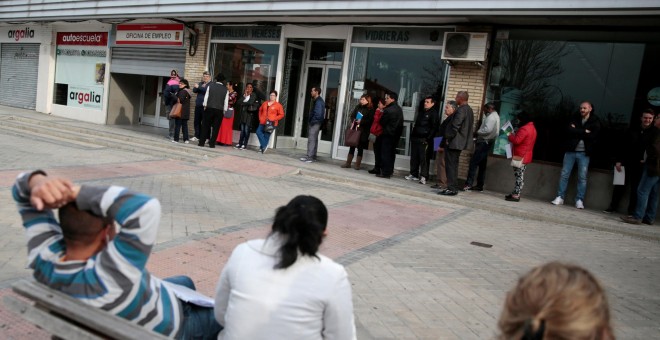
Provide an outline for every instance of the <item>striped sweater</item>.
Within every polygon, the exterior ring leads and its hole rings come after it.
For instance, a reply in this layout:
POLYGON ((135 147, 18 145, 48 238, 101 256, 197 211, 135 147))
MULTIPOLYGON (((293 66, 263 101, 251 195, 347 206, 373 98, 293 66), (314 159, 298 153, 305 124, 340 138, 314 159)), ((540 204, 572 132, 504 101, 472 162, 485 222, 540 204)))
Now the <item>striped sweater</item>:
POLYGON ((90 305, 102 309, 159 333, 172 337, 178 334, 183 317, 181 304, 176 296, 162 284, 161 280, 153 276, 146 270, 145 266, 156 239, 161 210, 160 203, 155 199, 144 195, 132 193, 123 188, 114 186, 104 188, 82 185, 76 201, 78 209, 91 211, 95 215, 112 217, 120 226, 118 233, 108 246, 87 260, 62 261, 65 251, 65 244, 59 224, 56 220, 52 210, 37 211, 29 202, 30 192, 28 184, 30 172, 19 175, 12 191, 25 227, 28 240, 28 264, 36 280, 54 289, 61 291, 90 305))

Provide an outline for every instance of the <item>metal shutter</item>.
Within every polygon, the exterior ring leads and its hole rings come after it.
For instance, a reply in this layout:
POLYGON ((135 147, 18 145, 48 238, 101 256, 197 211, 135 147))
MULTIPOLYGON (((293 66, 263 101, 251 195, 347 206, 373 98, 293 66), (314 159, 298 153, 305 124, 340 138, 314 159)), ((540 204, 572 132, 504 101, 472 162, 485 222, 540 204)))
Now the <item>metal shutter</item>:
POLYGON ((181 77, 183 77, 186 57, 186 49, 156 48, 118 47, 111 48, 111 73, 120 73, 146 75, 161 76, 169 77, 171 69, 176 69, 181 77))
POLYGON ((6 89, 15 89, 8 95, 0 96, 0 105, 29 109, 34 109, 36 105, 36 92, 38 77, 39 53, 39 44, 32 44, 6 43, 0 45, 0 83, 6 89))

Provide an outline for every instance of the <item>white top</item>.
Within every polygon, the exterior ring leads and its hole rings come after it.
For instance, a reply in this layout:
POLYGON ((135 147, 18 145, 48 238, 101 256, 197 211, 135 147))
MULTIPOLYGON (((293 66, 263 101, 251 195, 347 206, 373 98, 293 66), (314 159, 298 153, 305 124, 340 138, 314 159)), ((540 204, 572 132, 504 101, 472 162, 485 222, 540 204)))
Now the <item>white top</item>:
POLYGON ((300 256, 294 264, 285 269, 273 269, 279 259, 278 252, 281 242, 276 233, 265 240, 261 239, 248 241, 236 247, 222 271, 216 292, 215 303, 215 316, 219 323, 225 327, 217 339, 356 339, 354 322, 351 286, 344 268, 329 258, 319 254, 318 257, 300 256))

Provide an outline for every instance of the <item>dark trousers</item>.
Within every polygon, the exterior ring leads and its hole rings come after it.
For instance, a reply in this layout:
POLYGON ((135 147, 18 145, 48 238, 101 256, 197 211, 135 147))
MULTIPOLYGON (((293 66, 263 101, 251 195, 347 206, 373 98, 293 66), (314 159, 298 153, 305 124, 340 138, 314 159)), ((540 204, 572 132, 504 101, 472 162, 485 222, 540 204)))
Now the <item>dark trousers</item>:
POLYGON ((447 181, 447 185, 448 189, 454 191, 458 191, 457 184, 458 169, 460 154, 462 150, 450 149, 445 149, 445 160, 447 181))
MULTIPOLYGON (((218 323, 215 319, 214 311, 212 307, 203 307, 195 304, 180 300, 182 307, 183 319, 177 339, 216 339, 218 334, 224 327, 218 323)), ((194 283, 188 276, 181 275, 167 278, 163 280, 168 282, 186 287, 192 290, 196 290, 194 283)))
POLYGON ((202 124, 204 113, 204 107, 201 105, 197 105, 199 106, 195 106, 194 117, 194 137, 199 139, 200 137, 201 139, 201 132, 202 124))
POLYGON ((642 163, 625 166, 625 185, 614 185, 611 201, 609 207, 615 210, 618 208, 621 199, 625 192, 626 186, 630 187, 629 202, 627 210, 628 215, 632 215, 635 211, 637 203, 637 192, 643 169, 642 163))
POLYGON ((481 140, 475 144, 475 148, 469 166, 467 177, 465 184, 469 186, 473 185, 474 178, 478 171, 477 182, 476 187, 483 188, 485 181, 485 176, 487 164, 487 158, 493 143, 481 140))
POLYGON ((427 140, 423 139, 418 139, 416 138, 411 140, 411 151, 410 170, 410 174, 415 177, 419 177, 421 176, 427 179, 429 178, 429 171, 430 161, 432 157, 433 152, 432 148, 432 144, 429 144, 427 140), (420 169, 420 164, 421 166, 421 172, 420 169))
POLYGON ((174 137, 173 139, 178 142, 179 140, 179 135, 181 130, 183 130, 183 138, 184 142, 189 140, 188 125, 188 119, 175 119, 175 130, 174 137))
POLYGON ((379 173, 381 168, 382 163, 381 159, 382 155, 381 156, 382 148, 382 139, 378 136, 373 144, 373 148, 375 161, 373 170, 379 173))
POLYGON ((204 118, 202 122, 202 127, 201 136, 199 142, 199 146, 203 146, 208 138, 209 140, 209 146, 214 149, 215 143, 219 132, 219 128, 223 117, 223 110, 211 108, 207 108, 204 114, 204 118), (210 139, 209 137, 209 133, 211 133, 210 139))
POLYGON ((396 154, 396 148, 398 139, 394 136, 388 135, 382 135, 377 138, 382 139, 381 144, 381 174, 384 176, 391 176, 393 173, 396 154))

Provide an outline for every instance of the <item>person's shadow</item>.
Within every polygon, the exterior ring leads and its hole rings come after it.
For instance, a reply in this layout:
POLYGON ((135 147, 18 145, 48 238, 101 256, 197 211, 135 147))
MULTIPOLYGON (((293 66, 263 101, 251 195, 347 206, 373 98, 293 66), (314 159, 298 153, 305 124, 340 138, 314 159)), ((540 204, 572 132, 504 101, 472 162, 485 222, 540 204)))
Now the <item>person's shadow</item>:
POLYGON ((125 108, 123 107, 121 107, 119 113, 119 114, 115 120, 114 124, 117 125, 132 125, 132 123, 130 119, 127 116, 125 112, 125 108))

